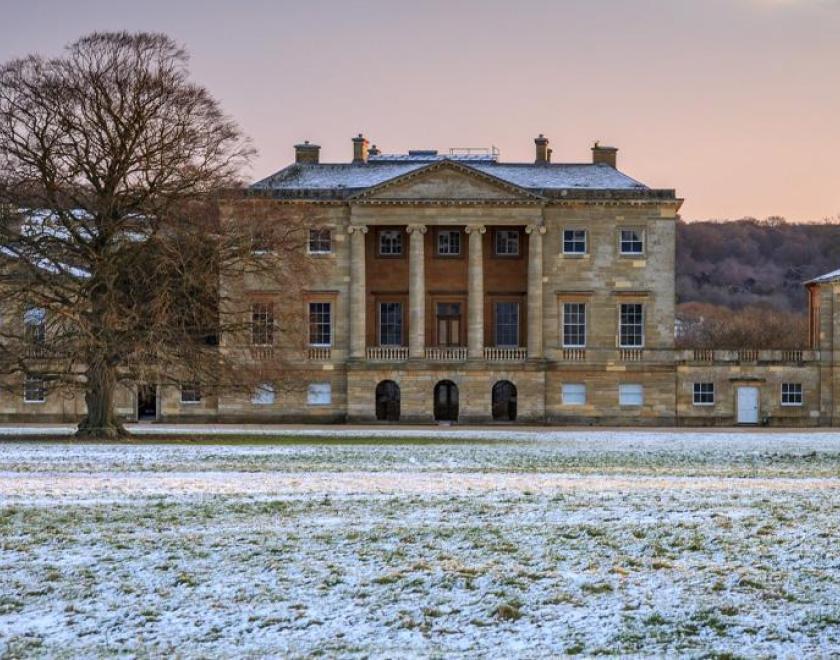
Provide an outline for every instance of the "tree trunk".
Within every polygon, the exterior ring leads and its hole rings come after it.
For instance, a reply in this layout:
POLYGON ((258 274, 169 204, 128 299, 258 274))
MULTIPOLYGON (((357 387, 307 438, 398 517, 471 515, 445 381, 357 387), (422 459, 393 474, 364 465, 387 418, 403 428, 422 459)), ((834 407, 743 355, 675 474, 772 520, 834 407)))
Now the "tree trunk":
POLYGON ((114 397, 116 386, 116 372, 114 367, 100 363, 92 365, 88 370, 85 397, 87 408, 87 413, 78 426, 76 437, 103 439, 111 439, 125 437, 129 434, 122 424, 118 421, 114 412, 114 397))

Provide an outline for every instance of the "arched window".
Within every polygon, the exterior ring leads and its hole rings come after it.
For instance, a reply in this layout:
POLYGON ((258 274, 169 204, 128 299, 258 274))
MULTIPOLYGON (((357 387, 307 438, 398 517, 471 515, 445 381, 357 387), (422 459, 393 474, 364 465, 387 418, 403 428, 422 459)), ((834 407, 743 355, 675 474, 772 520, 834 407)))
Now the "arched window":
POLYGON ((434 389, 434 417, 436 421, 446 421, 453 422, 457 421, 459 409, 458 394, 458 388, 456 384, 448 380, 444 380, 437 383, 434 389))
POLYGON ((375 392, 375 398, 376 416, 377 420, 394 422, 399 421, 400 415, 400 388, 393 380, 383 380, 377 386, 375 392))
POLYGON ((492 389, 492 416, 494 421, 515 421, 517 414, 517 390, 514 384, 506 380, 495 382, 492 389))

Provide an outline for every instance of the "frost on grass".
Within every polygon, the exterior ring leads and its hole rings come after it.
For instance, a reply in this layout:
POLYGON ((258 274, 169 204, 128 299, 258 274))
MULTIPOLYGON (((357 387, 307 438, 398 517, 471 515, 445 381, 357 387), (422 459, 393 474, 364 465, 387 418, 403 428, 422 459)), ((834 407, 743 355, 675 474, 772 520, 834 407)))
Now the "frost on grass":
MULTIPOLYGON (((831 445, 819 445, 815 458, 790 462, 780 475, 764 468, 755 476, 712 471, 693 477, 686 465, 722 466, 717 442, 680 451, 664 440, 661 448, 649 443, 642 449, 656 454, 655 473, 631 451, 617 452, 561 449, 559 460, 544 443, 493 445, 232 447, 0 445, 0 656, 77 654, 278 655, 451 655, 644 654, 829 655, 840 652, 840 574, 836 546, 840 531, 840 479, 831 445), (611 453, 610 470, 597 474, 605 452, 611 453)), ((786 439, 782 451, 809 455, 805 440, 786 439)), ((748 450, 772 456, 774 447, 769 438, 748 450)))

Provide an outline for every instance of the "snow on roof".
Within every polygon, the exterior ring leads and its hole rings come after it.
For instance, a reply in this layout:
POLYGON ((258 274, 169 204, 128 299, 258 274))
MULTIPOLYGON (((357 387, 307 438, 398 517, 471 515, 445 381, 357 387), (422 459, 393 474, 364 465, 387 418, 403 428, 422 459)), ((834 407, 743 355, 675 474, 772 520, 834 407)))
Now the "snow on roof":
POLYGON ((833 271, 817 277, 806 282, 806 284, 817 283, 823 283, 835 281, 840 279, 840 269, 833 271))
POLYGON ((647 186, 605 164, 508 164, 498 163, 486 156, 439 156, 435 154, 413 156, 400 156, 372 157, 368 163, 350 164, 294 164, 252 185, 252 190, 356 190, 368 188, 428 166, 432 161, 453 160, 466 167, 495 177, 513 185, 529 189, 647 190, 647 186))

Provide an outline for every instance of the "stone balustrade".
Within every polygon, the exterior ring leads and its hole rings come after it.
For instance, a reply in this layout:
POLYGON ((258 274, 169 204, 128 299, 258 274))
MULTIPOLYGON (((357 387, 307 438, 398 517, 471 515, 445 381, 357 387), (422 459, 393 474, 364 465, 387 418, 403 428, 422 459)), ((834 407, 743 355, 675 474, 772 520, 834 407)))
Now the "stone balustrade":
POLYGON ((519 347, 484 347, 484 359, 490 361, 522 361, 528 358, 528 349, 519 347))
POLYGON ((425 348, 425 359, 430 361, 445 362, 458 362, 465 361, 468 355, 468 351, 467 347, 456 346, 454 347, 429 347, 425 348))
POLYGON ((324 347, 312 346, 307 349, 307 359, 311 361, 327 361, 331 359, 331 347, 324 347))
POLYGON ((406 361, 409 356, 409 351, 408 347, 398 346, 380 346, 378 347, 368 347, 366 350, 366 358, 371 361, 396 362, 406 361))

